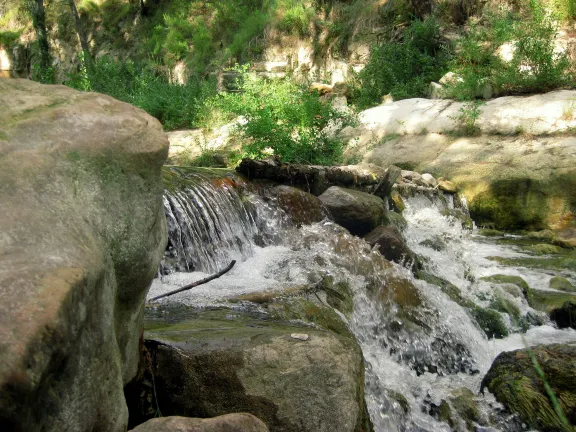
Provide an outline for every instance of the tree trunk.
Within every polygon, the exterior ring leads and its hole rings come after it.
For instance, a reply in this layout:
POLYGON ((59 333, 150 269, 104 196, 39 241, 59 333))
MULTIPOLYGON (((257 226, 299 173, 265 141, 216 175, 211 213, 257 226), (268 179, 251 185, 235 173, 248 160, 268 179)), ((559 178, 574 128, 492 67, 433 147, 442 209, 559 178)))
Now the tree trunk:
POLYGON ((49 44, 47 35, 45 11, 44 6, 44 0, 28 0, 29 8, 37 40, 40 53, 40 68, 42 72, 47 71, 51 65, 49 44))
POLYGON ((91 60, 90 49, 87 36, 83 25, 82 24, 75 2, 75 0, 69 0, 69 5, 73 15, 74 15, 75 25, 76 31, 78 35, 83 53, 84 53, 85 59, 87 61, 91 60))

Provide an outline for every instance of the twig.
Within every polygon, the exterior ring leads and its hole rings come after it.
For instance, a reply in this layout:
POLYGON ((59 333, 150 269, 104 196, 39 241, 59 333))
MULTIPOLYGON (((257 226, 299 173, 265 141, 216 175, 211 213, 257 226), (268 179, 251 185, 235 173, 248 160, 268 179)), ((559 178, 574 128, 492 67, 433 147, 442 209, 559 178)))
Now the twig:
POLYGON ((160 295, 153 298, 149 300, 149 303, 165 297, 170 296, 206 283, 214 279, 218 278, 232 269, 236 262, 235 260, 232 260, 230 264, 225 268, 214 274, 208 277, 203 279, 184 286, 176 290, 166 293, 160 295))

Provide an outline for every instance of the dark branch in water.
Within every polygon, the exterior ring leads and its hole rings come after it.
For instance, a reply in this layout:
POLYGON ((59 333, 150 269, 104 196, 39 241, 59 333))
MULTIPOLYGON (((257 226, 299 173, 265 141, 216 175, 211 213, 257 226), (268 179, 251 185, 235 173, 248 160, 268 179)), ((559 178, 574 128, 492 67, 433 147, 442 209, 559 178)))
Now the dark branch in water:
POLYGON ((225 268, 214 274, 201 280, 192 283, 184 286, 176 290, 166 293, 160 295, 153 298, 149 300, 149 303, 165 297, 170 296, 206 283, 214 279, 218 278, 232 269, 236 262, 235 260, 232 260, 230 264, 225 268))

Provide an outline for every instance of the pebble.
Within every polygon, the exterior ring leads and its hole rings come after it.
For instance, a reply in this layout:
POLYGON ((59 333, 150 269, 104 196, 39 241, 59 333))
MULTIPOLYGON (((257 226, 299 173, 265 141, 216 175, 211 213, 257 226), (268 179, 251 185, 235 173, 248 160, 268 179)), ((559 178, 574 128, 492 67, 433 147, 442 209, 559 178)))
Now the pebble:
POLYGON ((291 336, 292 338, 300 340, 305 341, 309 339, 309 335, 308 334, 292 333, 291 336))

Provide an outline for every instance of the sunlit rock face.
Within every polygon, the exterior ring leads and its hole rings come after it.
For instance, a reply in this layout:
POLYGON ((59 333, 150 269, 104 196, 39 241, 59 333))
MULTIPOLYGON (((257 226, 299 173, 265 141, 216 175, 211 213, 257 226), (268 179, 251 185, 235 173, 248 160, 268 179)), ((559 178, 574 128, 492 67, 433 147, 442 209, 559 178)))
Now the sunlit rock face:
POLYGON ((166 224, 162 209, 161 166, 167 155, 168 143, 158 122, 141 110, 96 93, 82 93, 63 86, 46 86, 25 80, 0 80, 0 278, 0 326, 2 337, 0 341, 0 429, 19 431, 125 431, 127 423, 127 411, 122 388, 136 374, 144 299, 166 245, 166 224))
POLYGON ((575 91, 558 91, 549 93, 524 97, 506 97, 494 99, 476 107, 447 100, 408 99, 372 108, 360 114, 360 127, 342 130, 341 137, 349 142, 349 151, 363 157, 363 162, 385 166, 396 164, 403 168, 431 174, 451 180, 468 201, 472 216, 478 225, 505 229, 552 230, 567 243, 576 244, 576 163, 576 139, 571 135, 576 123, 574 112, 575 91))

